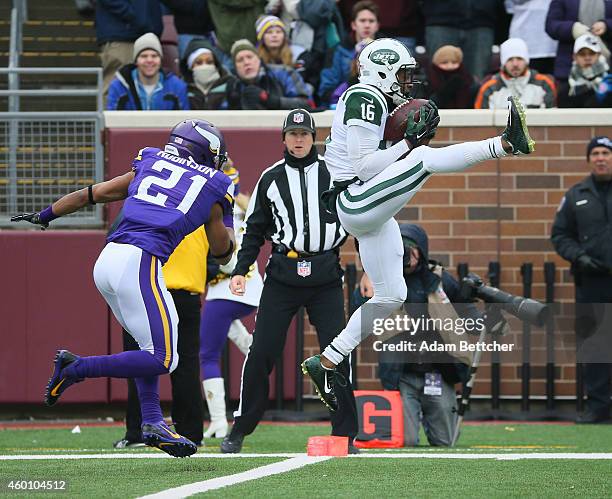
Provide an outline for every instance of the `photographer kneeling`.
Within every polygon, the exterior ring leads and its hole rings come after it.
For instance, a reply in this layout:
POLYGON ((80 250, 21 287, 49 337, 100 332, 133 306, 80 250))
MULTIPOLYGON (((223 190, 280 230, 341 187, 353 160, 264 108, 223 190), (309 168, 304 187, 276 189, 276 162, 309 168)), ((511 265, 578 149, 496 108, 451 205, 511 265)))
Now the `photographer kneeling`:
MULTIPOLYGON (((446 343, 437 331, 417 327, 387 341, 396 343, 406 339, 417 348, 411 353, 403 352, 400 357, 382 353, 379 365, 379 376, 385 390, 400 390, 403 404, 404 422, 404 446, 416 446, 419 442, 419 430, 421 421, 430 446, 450 446, 457 422, 455 383, 466 382, 469 376, 469 366, 456 358, 466 359, 466 352, 461 352, 455 357, 446 352, 419 351, 420 345, 442 345, 446 343)), ((460 294, 460 284, 438 262, 428 260, 428 236, 423 228, 414 224, 399 224, 404 246, 404 276, 408 291, 404 312, 416 319, 422 315, 432 319, 434 309, 438 320, 460 324, 467 318, 480 325, 491 326, 489 330, 501 329, 504 318, 500 315, 488 319, 471 303, 465 303, 460 294), (435 308, 429 307, 429 313, 425 304, 439 304, 435 308)), ((367 298, 372 288, 365 273, 360 286, 362 297, 367 298)), ((451 330, 450 334, 480 333, 476 330, 451 330)))

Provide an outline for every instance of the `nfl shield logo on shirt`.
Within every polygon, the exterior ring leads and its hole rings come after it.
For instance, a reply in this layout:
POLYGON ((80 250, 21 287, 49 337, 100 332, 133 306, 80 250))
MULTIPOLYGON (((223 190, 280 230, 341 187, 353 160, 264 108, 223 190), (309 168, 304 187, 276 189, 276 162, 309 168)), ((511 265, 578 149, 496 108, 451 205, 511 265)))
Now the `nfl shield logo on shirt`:
POLYGON ((295 113, 293 117, 294 124, 295 123, 302 123, 304 120, 304 114, 302 113, 295 113))
POLYGON ((297 262, 297 274, 300 276, 305 278, 311 275, 311 262, 305 261, 306 260, 297 262))

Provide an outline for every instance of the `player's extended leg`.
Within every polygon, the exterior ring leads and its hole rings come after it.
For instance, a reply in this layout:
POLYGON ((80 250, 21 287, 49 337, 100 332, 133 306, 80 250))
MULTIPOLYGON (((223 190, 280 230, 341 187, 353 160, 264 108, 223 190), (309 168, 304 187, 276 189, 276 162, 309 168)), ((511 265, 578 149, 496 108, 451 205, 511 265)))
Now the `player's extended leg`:
POLYGON ((229 300, 211 300, 205 302, 205 307, 200 326, 200 361, 202 382, 211 420, 209 427, 204 434, 204 438, 224 438, 227 434, 228 423, 226 417, 225 392, 224 383, 219 365, 221 356, 232 322, 251 313, 256 307, 229 300))
MULTIPOLYGON (((178 317, 172 298, 165 286, 161 270, 161 265, 157 258, 133 246, 110 243, 103 249, 94 269, 94 279, 98 288, 105 298, 118 319, 139 344, 141 351, 128 351, 113 355, 78 357, 60 369, 56 379, 51 379, 47 389, 47 395, 55 395, 54 404, 61 392, 58 386, 74 380, 92 377, 109 377, 136 378, 142 414, 144 442, 177 457, 189 455, 197 450, 196 446, 187 439, 171 431, 164 422, 159 403, 156 375, 170 372, 175 369, 178 359, 176 352, 178 317)), ((60 355, 60 362, 66 357, 60 355)), ((51 398, 47 396, 47 404, 51 398)))
MULTIPOLYGON (((374 289, 374 295, 365 306, 358 308, 351 316, 346 326, 323 352, 322 356, 335 365, 340 364, 353 350, 359 343, 371 333, 373 320, 387 317, 402 306, 407 294, 407 290, 402 271, 403 247, 399 226, 395 219, 391 218, 381 223, 377 229, 359 236, 359 253, 365 271, 370 278, 374 289)), ((334 410, 338 407, 333 388, 333 368, 325 369, 318 355, 305 360, 301 369, 311 377, 316 389, 326 405, 334 410)))

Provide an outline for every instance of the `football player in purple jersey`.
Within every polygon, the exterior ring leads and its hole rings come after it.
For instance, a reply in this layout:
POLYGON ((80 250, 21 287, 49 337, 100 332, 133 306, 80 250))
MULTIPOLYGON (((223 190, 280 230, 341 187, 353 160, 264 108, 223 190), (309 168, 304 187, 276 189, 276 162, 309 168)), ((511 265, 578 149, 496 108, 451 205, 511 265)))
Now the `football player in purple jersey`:
POLYGON ((161 267, 184 237, 204 224, 209 241, 211 253, 222 265, 230 260, 235 244, 233 224, 234 183, 220 170, 226 159, 225 143, 221 132, 211 124, 202 120, 187 120, 175 125, 163 150, 150 147, 140 150, 130 172, 66 195, 40 212, 13 216, 12 221, 24 220, 47 228, 50 221, 91 204, 125 199, 123 210, 124 217, 117 229, 111 234, 94 267, 94 282, 123 328, 131 334, 140 346, 140 350, 100 356, 78 356, 66 350, 59 350, 55 358, 53 372, 46 388, 45 403, 53 406, 68 387, 87 378, 102 377, 135 378, 142 412, 142 432, 145 443, 176 457, 186 457, 197 451, 194 443, 171 430, 164 422, 159 402, 158 375, 172 372, 178 363, 177 346, 177 332, 178 318, 174 303, 165 285, 161 267))

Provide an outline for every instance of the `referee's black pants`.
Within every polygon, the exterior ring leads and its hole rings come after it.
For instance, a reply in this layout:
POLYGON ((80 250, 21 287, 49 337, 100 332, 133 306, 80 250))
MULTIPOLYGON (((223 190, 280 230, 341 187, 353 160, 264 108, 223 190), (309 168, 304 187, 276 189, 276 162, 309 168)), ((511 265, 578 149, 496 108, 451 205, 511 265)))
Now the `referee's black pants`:
MULTIPOLYGON (((263 416, 268 402, 269 390, 269 376, 274 367, 276 360, 282 355, 289 325, 300 306, 305 306, 310 322, 315 328, 322 351, 345 326, 344 301, 342 282, 338 280, 328 285, 302 288, 285 285, 268 276, 266 278, 257 314, 253 342, 244 363, 240 398, 239 415, 235 417, 234 430, 245 435, 252 433, 263 416)), ((345 386, 337 382, 335 392, 338 399, 339 407, 335 412, 330 411, 332 427, 332 435, 354 438, 358 432, 357 411, 352 386, 350 382, 350 360, 346 358, 338 367, 338 371, 343 375, 347 382, 345 386)))
MULTIPOLYGON (((200 295, 181 290, 169 290, 173 298, 179 318, 177 351, 179 356, 179 361, 177 367, 170 375, 171 379, 172 395, 171 417, 175 425, 176 432, 196 443, 201 442, 203 438, 203 400, 200 379, 199 347, 200 341, 199 334, 201 303, 200 295)), ((126 414, 126 439, 133 441, 142 441, 141 426, 141 411, 136 386, 133 379, 128 379, 128 400, 126 414)), ((138 345, 131 335, 123 330, 123 342, 124 350, 139 350, 138 345)))

